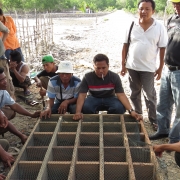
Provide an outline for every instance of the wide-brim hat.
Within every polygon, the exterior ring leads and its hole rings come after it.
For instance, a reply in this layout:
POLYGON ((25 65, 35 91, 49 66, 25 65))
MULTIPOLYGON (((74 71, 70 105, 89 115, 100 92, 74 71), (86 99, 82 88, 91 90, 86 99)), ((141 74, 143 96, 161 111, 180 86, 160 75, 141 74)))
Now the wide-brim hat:
POLYGON ((57 69, 56 73, 74 73, 73 67, 71 63, 72 62, 66 61, 61 61, 58 67, 58 71, 57 69))
POLYGON ((176 3, 180 2, 180 0, 170 0, 168 1, 176 3))
POLYGON ((46 55, 44 56, 43 56, 42 60, 42 64, 50 63, 54 62, 54 60, 52 56, 53 55, 46 55))

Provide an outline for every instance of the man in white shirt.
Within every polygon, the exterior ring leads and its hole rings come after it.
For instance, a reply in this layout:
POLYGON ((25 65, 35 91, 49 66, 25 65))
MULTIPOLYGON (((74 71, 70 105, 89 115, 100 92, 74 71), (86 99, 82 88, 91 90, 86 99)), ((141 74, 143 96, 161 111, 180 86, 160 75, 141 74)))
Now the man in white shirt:
POLYGON ((161 74, 164 63, 164 58, 165 48, 167 44, 167 34, 164 26, 152 18, 153 13, 154 15, 155 3, 153 0, 141 0, 138 4, 139 19, 135 22, 131 32, 131 39, 127 58, 127 62, 125 62, 126 58, 128 43, 128 36, 129 28, 127 31, 122 52, 122 66, 121 75, 125 75, 128 69, 129 75, 129 80, 131 92, 130 98, 135 108, 135 110, 138 114, 142 114, 141 91, 142 91, 145 98, 146 108, 147 106, 148 116, 149 120, 155 130, 157 128, 156 115, 156 92, 154 86, 154 75, 158 81, 161 77, 161 74), (159 66, 156 70, 156 60, 158 51, 159 50, 160 61, 159 66))

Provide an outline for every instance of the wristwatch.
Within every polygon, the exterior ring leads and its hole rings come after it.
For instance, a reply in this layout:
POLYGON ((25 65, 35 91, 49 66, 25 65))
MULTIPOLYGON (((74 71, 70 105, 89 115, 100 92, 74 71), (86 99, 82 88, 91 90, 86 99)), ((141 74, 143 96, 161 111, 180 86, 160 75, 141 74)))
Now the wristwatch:
POLYGON ((134 111, 134 109, 130 109, 129 111, 128 109, 129 114, 133 113, 131 112, 134 111))

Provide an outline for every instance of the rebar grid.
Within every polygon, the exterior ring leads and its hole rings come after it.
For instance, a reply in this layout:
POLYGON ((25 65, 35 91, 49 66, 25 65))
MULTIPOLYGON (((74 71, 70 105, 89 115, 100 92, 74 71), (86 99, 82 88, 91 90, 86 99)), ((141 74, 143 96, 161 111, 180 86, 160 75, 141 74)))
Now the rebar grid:
POLYGON ((142 122, 138 123, 135 119, 127 115, 104 115, 84 115, 84 120, 76 121, 71 120, 73 115, 65 115, 63 116, 55 115, 48 119, 39 120, 33 130, 30 136, 18 157, 12 169, 8 174, 7 179, 35 179, 50 180, 48 179, 59 180, 94 180, 98 179, 103 180, 115 179, 120 180, 139 180, 144 179, 153 180, 160 179, 156 171, 157 162, 152 151, 152 147, 147 145, 150 143, 142 122), (24 171, 20 171, 22 167, 24 171))

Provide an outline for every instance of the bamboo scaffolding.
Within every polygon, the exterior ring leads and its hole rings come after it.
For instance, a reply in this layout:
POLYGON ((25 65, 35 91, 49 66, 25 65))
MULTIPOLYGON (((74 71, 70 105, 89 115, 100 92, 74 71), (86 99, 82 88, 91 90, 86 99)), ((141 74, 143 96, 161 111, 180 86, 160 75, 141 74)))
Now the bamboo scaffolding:
POLYGON ((51 16, 48 12, 45 14, 38 14, 35 9, 35 12, 32 18, 32 15, 27 15, 29 14, 25 13, 22 15, 18 15, 16 11, 15 12, 15 21, 17 29, 17 34, 21 47, 23 53, 25 58, 25 61, 30 64, 31 64, 31 58, 36 59, 36 57, 41 56, 45 54, 49 54, 50 52, 50 46, 53 42, 53 23, 51 16))

